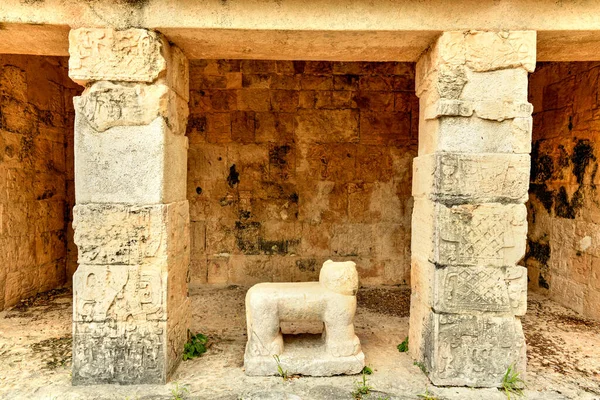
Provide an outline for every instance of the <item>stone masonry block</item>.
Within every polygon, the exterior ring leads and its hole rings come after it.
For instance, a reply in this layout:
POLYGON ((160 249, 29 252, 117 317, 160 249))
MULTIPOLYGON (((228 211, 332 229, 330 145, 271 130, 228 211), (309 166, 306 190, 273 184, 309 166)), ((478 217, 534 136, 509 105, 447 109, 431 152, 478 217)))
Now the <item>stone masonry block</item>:
POLYGON ((464 108, 478 111, 478 115, 483 118, 487 117, 486 109, 501 103, 504 107, 496 111, 501 113, 502 119, 514 118, 516 111, 520 111, 520 107, 508 106, 512 103, 519 105, 523 104, 527 105, 528 95, 528 72, 521 69, 509 69, 486 72, 474 72, 464 68, 456 67, 440 66, 440 70, 437 74, 437 81, 433 82, 428 86, 423 88, 420 94, 420 107, 426 115, 430 115, 440 108, 446 112, 441 115, 454 115, 448 112, 453 110, 451 106, 454 101, 465 102, 459 115, 468 116, 472 114, 464 115, 464 108), (443 108, 436 104, 441 101, 443 108))
POLYGON ((414 329, 422 333, 422 340, 413 341, 420 349, 411 350, 411 353, 420 355, 419 360, 424 363, 429 377, 434 385, 443 386, 495 387, 501 386, 503 376, 511 365, 524 375, 526 359, 526 346, 521 324, 519 318, 482 315, 466 315, 438 314, 430 309, 420 308, 421 315, 412 315, 413 309, 411 309, 411 324, 423 323, 422 327, 414 329))
POLYGON ((138 265, 146 263, 152 263, 157 260, 166 260, 179 255, 189 249, 189 232, 188 201, 182 201, 165 205, 147 205, 143 206, 116 204, 94 204, 76 205, 73 209, 74 240, 78 247, 78 260, 80 264, 101 265, 138 265))
POLYGON ((296 115, 296 127, 295 132, 299 141, 311 141, 319 143, 344 142, 358 142, 359 138, 359 114, 357 110, 300 110, 296 115))
POLYGON ((176 311, 187 301, 187 271, 189 259, 182 255, 170 260, 158 260, 151 264, 139 265, 80 265, 74 275, 73 280, 74 301, 73 320, 77 322, 102 322, 110 320, 118 323, 136 321, 140 322, 155 321, 164 321, 177 315, 171 316, 171 312, 176 311))
POLYGON ((108 28, 102 29, 92 28, 71 29, 69 36, 69 54, 69 76, 75 81, 83 85, 89 82, 104 80, 111 81, 122 81, 153 82, 166 72, 167 60, 165 56, 165 50, 168 46, 167 42, 159 33, 142 29, 131 29, 120 31, 108 28))
POLYGON ((92 128, 98 132, 103 132, 113 127, 122 126, 148 125, 155 119, 160 116, 164 118, 174 134, 185 134, 188 115, 187 102, 164 84, 115 84, 111 82, 98 82, 86 90, 82 96, 75 98, 76 111, 85 117, 92 128))
POLYGON ((416 79, 417 94, 421 94, 422 88, 430 85, 432 80, 436 82, 437 74, 443 67, 456 68, 465 67, 476 72, 483 72, 507 69, 521 68, 528 72, 534 72, 536 57, 536 31, 506 31, 500 32, 464 31, 450 31, 442 33, 433 47, 419 59, 417 64, 416 79))
POLYGON ((466 81, 462 90, 459 98, 467 101, 494 102, 503 102, 510 101, 520 103, 526 103, 528 99, 528 72, 522 69, 508 69, 485 72, 473 72, 467 69, 465 72, 466 81))
POLYGON ((516 203, 523 203, 527 201, 528 197, 530 165, 530 156, 525 154, 479 154, 457 153, 437 153, 416 157, 413 162, 413 197, 425 197, 448 205, 467 203, 505 202, 516 203))
POLYGON ((73 278, 74 303, 73 320, 77 322, 104 322, 108 320, 120 323, 127 321, 147 322, 152 321, 164 321, 167 317, 166 309, 167 299, 167 278, 166 263, 160 261, 154 265, 139 266, 105 265, 80 265, 73 278))
POLYGON ((416 258, 412 258, 412 266, 411 283, 415 292, 419 293, 421 301, 438 313, 457 314, 470 314, 493 313, 497 315, 511 316, 516 315, 520 316, 525 314, 527 307, 527 269, 520 266, 498 267, 474 267, 452 266, 440 268, 429 262, 416 258))
POLYGON ((527 223, 526 207, 522 204, 508 204, 490 203, 478 205, 468 204, 449 207, 426 199, 416 199, 414 204, 412 226, 412 255, 442 266, 513 266, 525 255, 527 223))
POLYGON ((166 383, 168 377, 167 364, 167 321, 139 321, 135 320, 122 322, 108 320, 101 322, 73 322, 73 366, 72 379, 73 385, 108 384, 149 384, 166 383))
POLYGON ((69 76, 76 82, 84 86, 89 83, 98 81, 141 82, 151 83, 160 80, 187 102, 189 98, 189 68, 187 59, 179 48, 169 45, 167 40, 160 33, 142 29, 130 29, 118 31, 110 28, 80 28, 69 31, 69 76))
MULTIPOLYGON (((190 299, 186 297, 186 299, 175 308, 175 307, 169 309, 167 321, 167 376, 170 376, 175 370, 181 361, 185 343, 188 341, 188 330, 191 325, 191 318, 190 299)), ((187 282, 186 284, 186 291, 187 289, 187 282)))
POLYGON ((476 118, 452 117, 441 117, 437 119, 426 120, 425 115, 421 113, 419 128, 419 156, 436 152, 490 153, 507 153, 528 154, 531 150, 531 143, 532 121, 531 117, 522 117, 506 120, 502 122, 495 120, 476 118))
POLYGON ((78 204, 95 203, 132 203, 145 204, 168 203, 186 200, 187 150, 187 136, 172 134, 164 118, 158 117, 148 125, 138 126, 117 126, 102 132, 96 132, 83 115, 78 114, 76 118, 75 135, 75 176, 76 198, 78 204))
POLYGON ((490 71, 509 68, 522 68, 529 72, 533 72, 535 68, 536 58, 536 31, 485 32, 471 32, 464 36, 466 65, 474 71, 490 71))

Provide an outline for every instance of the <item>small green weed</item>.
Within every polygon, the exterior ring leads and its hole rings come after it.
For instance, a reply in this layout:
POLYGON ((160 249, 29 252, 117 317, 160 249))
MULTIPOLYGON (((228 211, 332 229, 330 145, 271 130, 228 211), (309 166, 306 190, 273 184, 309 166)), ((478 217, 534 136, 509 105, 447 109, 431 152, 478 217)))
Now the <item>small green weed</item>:
POLYGON ((185 397, 189 392, 189 390, 185 387, 180 387, 178 382, 175 382, 175 387, 171 389, 172 399, 170 400, 183 400, 185 397))
POLYGON ((424 363, 417 361, 415 361, 414 360, 413 365, 418 366, 425 375, 427 375, 427 368, 426 368, 424 363))
POLYGON ((510 365, 507 370, 507 371, 503 377, 501 390, 505 393, 508 399, 510 400, 511 394, 518 396, 523 396, 523 390, 526 386, 524 380, 520 377, 520 373, 515 369, 514 365, 510 365))
POLYGON ((433 394, 434 393, 429 392, 428 388, 426 388, 425 393, 416 395, 418 398, 424 400, 439 400, 439 398, 433 394))
POLYGON ((284 370, 281 365, 279 356, 275 354, 274 353, 273 357, 277 365, 277 371, 279 376, 285 381, 286 381, 290 378, 288 374, 287 370, 284 370))
POLYGON ((409 348, 408 345, 408 337, 406 337, 404 341, 400 344, 397 347, 398 351, 401 352, 407 352, 409 348))
POLYGON ((183 360, 185 361, 191 359, 198 357, 207 351, 207 343, 208 339, 206 335, 201 334, 191 335, 188 331, 189 340, 184 346, 183 360))
POLYGON ((355 383, 355 389, 352 393, 352 395, 355 400, 359 400, 363 399, 363 396, 367 395, 371 392, 372 388, 368 385, 368 381, 366 377, 367 375, 371 375, 373 372, 371 368, 367 366, 365 366, 362 371, 362 380, 355 383))

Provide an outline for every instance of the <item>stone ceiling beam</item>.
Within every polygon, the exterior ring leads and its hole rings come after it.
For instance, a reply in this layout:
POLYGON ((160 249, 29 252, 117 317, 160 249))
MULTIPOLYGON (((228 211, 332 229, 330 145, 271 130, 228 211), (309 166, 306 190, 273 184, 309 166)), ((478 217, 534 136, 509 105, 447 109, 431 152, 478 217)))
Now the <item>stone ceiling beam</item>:
POLYGON ((85 27, 111 27, 119 29, 141 27, 161 32, 185 52, 188 58, 220 58, 315 59, 339 61, 415 61, 443 30, 534 30, 538 32, 538 61, 575 61, 598 60, 600 46, 600 1, 560 2, 545 0, 507 0, 502 2, 466 0, 451 2, 444 0, 427 0, 418 3, 410 0, 357 0, 349 2, 338 0, 285 0, 271 1, 209 0, 201 2, 193 0, 100 0, 81 2, 65 2, 61 0, 41 0, 35 1, 3 0, 0 5, 0 53, 67 55, 69 28, 85 27))

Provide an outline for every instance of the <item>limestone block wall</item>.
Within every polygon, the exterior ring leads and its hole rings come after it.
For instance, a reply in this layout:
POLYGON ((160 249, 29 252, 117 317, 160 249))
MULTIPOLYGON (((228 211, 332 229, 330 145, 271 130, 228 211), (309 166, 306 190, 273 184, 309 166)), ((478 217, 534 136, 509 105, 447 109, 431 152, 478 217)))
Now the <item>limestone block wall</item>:
POLYGON ((190 62, 190 95, 188 184, 191 224, 191 279, 193 283, 250 284, 265 281, 293 281, 316 280, 322 263, 329 258, 355 261, 363 284, 408 284, 410 260, 411 164, 416 152, 418 116, 418 102, 414 92, 414 65, 409 63, 352 63, 228 60, 199 60, 190 62))
POLYGON ((72 229, 67 229, 70 224, 70 211, 74 202, 73 179, 73 113, 72 98, 81 89, 67 77, 67 58, 59 58, 10 55, 0 55, 0 294, 0 310, 15 305, 22 299, 62 285, 76 268, 76 255, 69 255, 67 242, 72 243, 72 229))
POLYGON ((600 63, 579 62, 575 63, 540 63, 530 78, 529 101, 534 105, 534 118, 530 196, 528 204, 528 218, 529 228, 527 252, 524 262, 528 269, 530 289, 547 294, 553 299, 589 317, 600 318, 600 193, 597 187, 600 177, 597 173, 600 155, 597 138, 600 131, 600 100, 598 91, 600 63))

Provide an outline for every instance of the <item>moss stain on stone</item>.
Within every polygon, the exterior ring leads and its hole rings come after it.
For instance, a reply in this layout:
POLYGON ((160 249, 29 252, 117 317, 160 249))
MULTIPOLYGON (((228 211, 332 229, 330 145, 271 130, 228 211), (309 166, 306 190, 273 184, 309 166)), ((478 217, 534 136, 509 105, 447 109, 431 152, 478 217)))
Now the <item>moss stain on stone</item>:
POLYGON ((540 271, 538 279, 538 285, 543 288, 548 289, 550 288, 549 284, 544 277, 540 271))
POLYGON ((533 259, 538 261, 542 266, 546 266, 550 258, 551 253, 550 244, 539 241, 528 239, 527 242, 527 250, 525 258, 526 260, 533 259))
POLYGON ((232 188, 237 185, 240 181, 239 176, 239 174, 236 170, 236 165, 232 163, 228 177, 227 176, 227 181, 228 185, 232 188))

